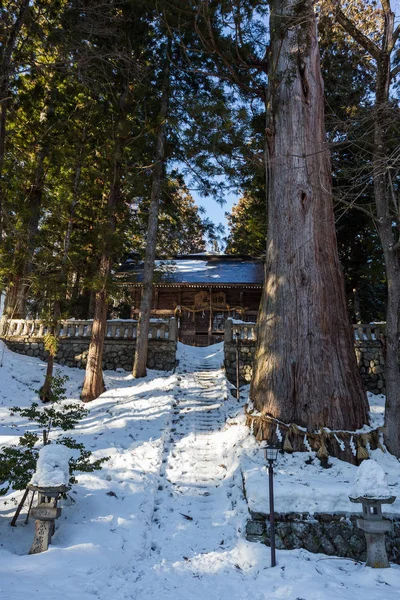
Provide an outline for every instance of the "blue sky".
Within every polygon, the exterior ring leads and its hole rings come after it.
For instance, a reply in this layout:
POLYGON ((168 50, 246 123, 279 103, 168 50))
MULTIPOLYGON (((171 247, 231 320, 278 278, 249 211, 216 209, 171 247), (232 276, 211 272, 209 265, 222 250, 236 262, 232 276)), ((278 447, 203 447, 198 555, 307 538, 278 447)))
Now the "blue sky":
POLYGON ((231 212, 233 204, 237 203, 239 198, 239 194, 229 193, 226 197, 226 203, 222 206, 213 199, 209 197, 207 198, 202 197, 195 192, 192 192, 193 197, 197 205, 205 208, 207 216, 216 224, 222 223, 227 227, 227 221, 225 215, 226 212, 231 212))
POLYGON ((204 207, 206 216, 217 225, 221 222, 225 228, 225 235, 228 234, 227 220, 225 216, 225 212, 231 212, 233 204, 237 203, 240 195, 231 192, 226 195, 226 203, 222 206, 213 199, 209 197, 207 198, 202 197, 192 190, 191 193, 196 203, 200 207, 204 207))

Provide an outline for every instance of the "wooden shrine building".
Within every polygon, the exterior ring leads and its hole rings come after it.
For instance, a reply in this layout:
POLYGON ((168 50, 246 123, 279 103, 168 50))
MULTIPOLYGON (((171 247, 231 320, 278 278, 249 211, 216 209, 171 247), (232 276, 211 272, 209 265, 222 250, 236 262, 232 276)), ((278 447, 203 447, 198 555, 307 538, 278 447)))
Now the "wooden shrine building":
MULTIPOLYGON (((177 319, 179 340, 185 344, 197 346, 206 346, 223 340, 225 322, 228 317, 249 322, 256 322, 264 277, 264 266, 262 261, 250 257, 215 254, 202 254, 196 255, 180 256, 170 261, 157 261, 155 281, 153 291, 152 318, 168 318, 174 315, 177 319)), ((116 275, 118 283, 128 289, 131 300, 131 318, 137 318, 140 306, 143 263, 128 261, 121 266, 116 275)))

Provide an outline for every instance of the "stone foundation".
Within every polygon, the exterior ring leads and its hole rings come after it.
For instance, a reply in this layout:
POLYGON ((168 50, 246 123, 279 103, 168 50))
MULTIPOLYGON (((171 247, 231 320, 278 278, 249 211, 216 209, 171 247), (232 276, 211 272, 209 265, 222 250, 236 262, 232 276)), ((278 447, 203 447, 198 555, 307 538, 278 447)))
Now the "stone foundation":
MULTIPOLYGON (((240 386, 250 383, 252 374, 255 350, 255 342, 246 341, 239 344, 239 370, 240 386)), ((229 343, 225 342, 224 347, 224 362, 227 379, 236 386, 236 343, 229 343)))
MULTIPOLYGON (((314 553, 321 553, 331 556, 345 557, 365 562, 366 558, 366 544, 364 532, 357 528, 356 521, 360 515, 340 513, 336 514, 317 514, 311 515, 307 513, 275 514, 276 544, 277 549, 295 549, 302 548, 314 553)), ((251 517, 246 526, 246 536, 248 540, 270 545, 270 534, 269 515, 261 513, 250 513, 251 517)), ((386 549, 390 561, 400 565, 400 515, 391 519, 392 524, 390 532, 386 537, 386 549)))
MULTIPOLYGON (((103 369, 114 370, 121 368, 127 371, 132 370, 136 344, 134 340, 106 340, 104 345, 103 362, 103 369)), ((68 338, 58 338, 58 348, 55 360, 58 364, 85 369, 90 339, 68 338)), ((176 353, 177 345, 176 341, 161 339, 149 340, 147 368, 166 371, 172 370, 176 365, 176 353)), ((47 353, 44 349, 43 338, 18 339, 14 337, 10 340, 3 339, 10 350, 20 354, 37 357, 43 360, 47 360, 47 353)))
POLYGON ((369 342, 355 341, 355 350, 357 361, 365 387, 366 387, 367 391, 377 394, 386 394, 384 368, 385 362, 380 342, 369 342))

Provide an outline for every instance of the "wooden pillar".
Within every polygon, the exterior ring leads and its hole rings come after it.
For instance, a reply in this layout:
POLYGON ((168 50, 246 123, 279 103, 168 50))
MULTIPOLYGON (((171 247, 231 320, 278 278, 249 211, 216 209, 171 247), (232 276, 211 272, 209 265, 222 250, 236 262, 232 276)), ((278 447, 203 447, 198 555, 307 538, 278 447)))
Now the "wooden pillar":
POLYGON ((178 318, 178 341, 182 341, 181 334, 181 325, 183 314, 181 307, 182 307, 182 290, 183 289, 179 288, 178 295, 178 304, 180 308, 180 315, 178 318))
POLYGON ((154 288, 153 286, 153 309, 157 309, 158 307, 159 293, 158 288, 154 288))
POLYGON ((212 343, 212 288, 209 288, 209 319, 208 338, 208 342, 210 346, 212 343))

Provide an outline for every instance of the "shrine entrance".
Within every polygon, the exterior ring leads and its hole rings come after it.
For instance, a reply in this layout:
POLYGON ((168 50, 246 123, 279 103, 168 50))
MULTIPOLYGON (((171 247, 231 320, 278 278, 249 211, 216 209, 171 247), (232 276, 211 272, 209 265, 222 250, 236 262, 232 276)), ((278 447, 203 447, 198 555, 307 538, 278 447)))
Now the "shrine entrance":
POLYGON ((192 307, 182 306, 179 319, 179 340, 188 345, 197 346, 207 346, 222 341, 224 336, 225 319, 230 316, 226 306, 226 294, 220 291, 214 292, 207 290, 201 290, 195 294, 192 307))

